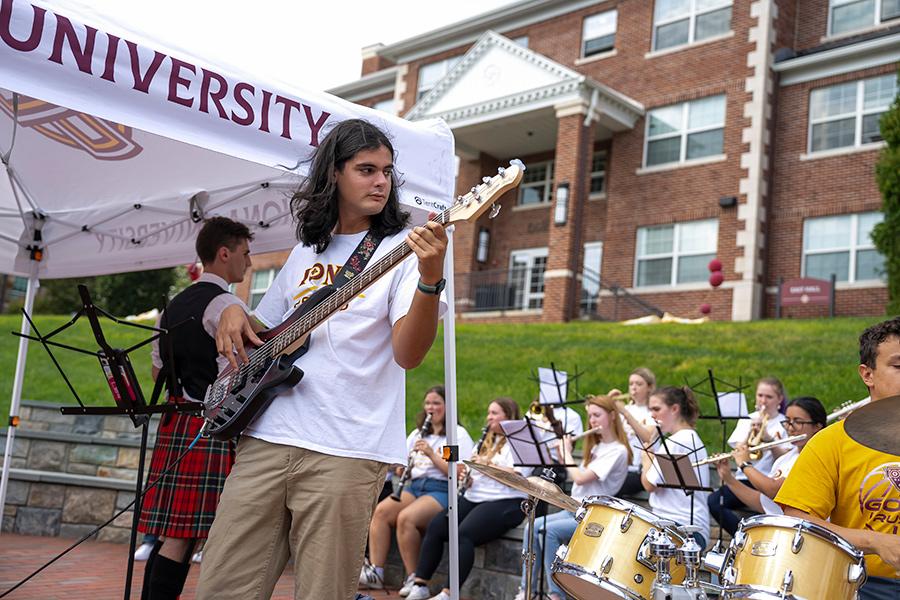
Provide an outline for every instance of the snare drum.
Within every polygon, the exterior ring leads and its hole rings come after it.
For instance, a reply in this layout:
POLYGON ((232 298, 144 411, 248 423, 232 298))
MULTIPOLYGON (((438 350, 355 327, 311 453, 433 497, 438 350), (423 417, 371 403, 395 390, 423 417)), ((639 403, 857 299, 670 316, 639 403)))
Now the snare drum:
MULTIPOLYGON (((617 599, 640 600, 650 598, 657 565, 648 557, 648 535, 650 529, 666 530, 678 547, 684 542, 684 538, 670 528, 671 521, 664 522, 646 509, 612 497, 604 496, 593 496, 585 499, 576 514, 579 524, 568 545, 561 546, 552 566, 552 577, 567 593, 579 600, 613 600, 617 599)), ((672 583, 682 583, 684 576, 684 568, 672 562, 672 583)))
POLYGON ((796 600, 853 600, 866 578, 863 554, 848 542, 828 529, 810 522, 788 516, 758 515, 743 520, 726 553, 722 571, 723 599, 766 598, 796 600))

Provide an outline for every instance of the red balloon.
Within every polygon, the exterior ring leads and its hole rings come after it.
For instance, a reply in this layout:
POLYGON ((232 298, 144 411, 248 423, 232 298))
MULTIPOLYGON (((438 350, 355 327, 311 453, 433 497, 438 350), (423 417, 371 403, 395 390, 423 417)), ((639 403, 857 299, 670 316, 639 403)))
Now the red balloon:
POLYGON ((709 271, 711 272, 722 271, 722 264, 720 260, 715 258, 709 262, 708 267, 709 271))
POLYGON ((711 273, 709 278, 709 282, 712 287, 719 287, 724 281, 724 274, 720 271, 715 271, 711 273))
POLYGON ((202 270, 199 264, 193 263, 187 266, 187 270, 189 277, 192 282, 198 280, 202 273, 202 270))
POLYGON ((700 313, 706 315, 710 314, 711 310, 711 305, 707 303, 704 303, 700 305, 699 309, 700 313))

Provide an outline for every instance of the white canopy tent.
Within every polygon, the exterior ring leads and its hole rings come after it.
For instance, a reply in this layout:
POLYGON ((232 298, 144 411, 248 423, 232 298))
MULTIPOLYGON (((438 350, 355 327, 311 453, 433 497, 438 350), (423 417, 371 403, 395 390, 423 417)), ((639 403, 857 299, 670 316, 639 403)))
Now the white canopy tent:
MULTIPOLYGON (((176 49, 131 23, 114 22, 74 0, 0 0, 0 157, 7 177, 0 177, 0 272, 29 277, 25 309, 31 311, 39 279, 116 273, 173 266, 195 261, 194 240, 202 218, 220 214, 242 221, 255 232, 254 253, 288 249, 296 242, 289 207, 290 194, 307 170, 305 162, 332 125, 347 118, 365 118, 389 132, 397 151, 396 169, 402 179, 400 201, 412 209, 414 222, 423 222, 428 211, 445 209, 454 193, 455 164, 452 134, 442 121, 409 122, 318 92, 278 82, 260 81, 238 67, 176 49)), ((452 334, 445 337, 447 349, 448 427, 454 435, 456 416, 452 334)), ((18 415, 24 377, 27 340, 20 339, 9 421, 18 415)), ((5 502, 10 461, 5 459, 0 484, 0 508, 5 502)), ((16 427, 8 427, 5 457, 11 457, 16 427)), ((451 300, 446 323, 454 319, 451 300)), ((23 319, 22 333, 30 332, 23 319)))

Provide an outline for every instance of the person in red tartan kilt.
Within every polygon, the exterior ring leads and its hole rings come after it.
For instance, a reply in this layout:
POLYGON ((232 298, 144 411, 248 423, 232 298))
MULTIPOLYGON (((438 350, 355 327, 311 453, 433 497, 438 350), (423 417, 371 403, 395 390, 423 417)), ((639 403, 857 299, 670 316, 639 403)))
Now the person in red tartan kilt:
MULTIPOLYGON (((190 560, 197 541, 206 538, 212 523, 224 483, 234 461, 235 443, 202 437, 188 450, 203 425, 203 418, 181 413, 173 413, 162 417, 151 459, 148 482, 160 481, 145 496, 138 530, 160 537, 146 563, 142 600, 174 600, 180 595, 190 568, 190 560)), ((228 284, 241 282, 250 265, 249 244, 253 236, 245 225, 223 217, 213 217, 204 224, 197 237, 196 249, 205 271, 192 285, 172 299, 158 323, 165 328, 185 321, 170 334, 171 342, 153 348, 153 377, 166 376, 169 402, 202 401, 208 386, 228 363, 227 359, 218 356, 215 339, 219 318, 226 307, 237 304, 248 310, 242 302, 228 291, 228 284)))

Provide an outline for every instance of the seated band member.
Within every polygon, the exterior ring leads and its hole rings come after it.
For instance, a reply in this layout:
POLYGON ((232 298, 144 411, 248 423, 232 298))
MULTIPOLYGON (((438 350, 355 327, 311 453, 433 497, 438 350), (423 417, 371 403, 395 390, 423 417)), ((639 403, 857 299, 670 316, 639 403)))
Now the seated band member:
POLYGON ((313 330, 308 351, 293 362, 305 374, 295 386, 279 394, 241 433, 233 468, 224 487, 203 559, 196 598, 211 600, 268 599, 289 558, 294 558, 295 598, 306 600, 350 600, 356 595, 370 518, 389 465, 405 463, 405 371, 421 364, 436 337, 439 314, 446 305, 440 300, 447 240, 443 227, 434 221, 407 229, 409 214, 401 209, 394 171, 395 149, 386 133, 364 120, 350 119, 333 125, 314 151, 307 175, 290 202, 299 241, 250 318, 227 308, 217 333, 218 349, 234 362, 234 349, 243 363, 249 362, 244 343, 263 344, 255 332, 281 324, 315 292, 332 283, 344 264, 352 265, 371 253, 368 270, 404 243, 414 252, 313 330), (375 239, 384 239, 375 249, 375 239))
MULTIPOLYGON (((900 502, 900 456, 880 452, 857 443, 845 432, 845 421, 839 421, 819 432, 806 446, 775 499, 787 515, 806 519, 834 531, 866 554, 867 581, 859 591, 859 600, 878 600, 900 597, 900 526, 897 521, 900 502)), ((858 372, 869 391, 873 403, 900 394, 900 316, 865 329, 859 340, 860 361, 858 372)), ((884 425, 896 430, 896 421, 884 425)))
MULTIPOLYGON (((666 437, 665 446, 672 455, 689 454, 691 462, 697 462, 707 457, 705 446, 693 427, 699 414, 699 407, 689 387, 662 387, 651 394, 649 406, 655 420, 666 437)), ((705 498, 710 493, 697 491, 687 495, 682 489, 659 487, 663 480, 657 458, 651 459, 649 453, 644 453, 642 465, 642 482, 645 490, 649 492, 649 504, 652 512, 662 518, 674 521, 680 525, 696 525, 701 531, 694 536, 699 546, 704 549, 709 536, 709 514, 705 498)), ((694 467, 698 480, 702 487, 709 487, 709 466, 694 467)), ((654 452, 664 453, 663 442, 659 439, 655 445, 654 452)))
MULTIPOLYGON (((784 418, 781 407, 785 400, 784 386, 777 378, 767 377, 757 381, 755 400, 757 409, 746 418, 740 419, 728 440, 729 445, 734 448, 754 437, 759 438, 759 443, 769 442, 784 436, 782 425, 784 418), (761 431, 764 420, 765 430, 761 431)), ((746 507, 729 486, 720 488, 708 496, 708 505, 710 513, 729 534, 733 535, 737 529, 740 519, 733 511, 746 507)), ((788 451, 789 447, 777 446, 763 451, 759 459, 751 462, 760 473, 769 473, 776 457, 788 451)), ((746 474, 740 469, 735 478, 744 485, 752 487, 753 483, 749 481, 746 474)))
MULTIPOLYGON (((567 475, 573 480, 572 497, 579 502, 588 496, 604 495, 615 496, 624 483, 630 460, 630 452, 624 430, 615 408, 615 401, 609 396, 589 396, 586 402, 589 429, 599 428, 600 432, 587 434, 584 439, 584 456, 580 465, 567 467, 567 475)), ((543 564, 545 579, 549 584, 551 600, 562 600, 565 596, 564 592, 551 577, 551 567, 558 548, 572 537, 578 525, 572 512, 561 511, 536 519, 532 545, 535 555, 535 567, 543 564)), ((573 443, 569 435, 559 442, 563 464, 572 465, 576 462, 572 455, 573 443)), ((522 581, 516 600, 525 598, 526 573, 523 567, 522 581)), ((526 527, 523 538, 523 553, 527 552, 529 532, 526 527)), ((534 570, 532 577, 533 590, 537 591, 539 577, 534 570)))
MULTIPOLYGON (((459 475, 461 479, 470 477, 470 484, 458 504, 459 536, 459 580, 461 585, 465 582, 473 566, 476 547, 499 538, 507 531, 519 525, 525 517, 520 506, 526 494, 506 486, 474 470, 469 470, 463 465, 459 465, 459 475)), ((520 410, 515 401, 509 398, 500 397, 490 402, 487 415, 488 433, 478 452, 472 455, 472 461, 523 475, 532 468, 513 468, 514 456, 500 426, 501 421, 520 419, 520 410)), ((411 600, 450 600, 449 583, 436 595, 432 596, 427 585, 437 569, 442 557, 444 545, 449 539, 449 528, 446 510, 431 520, 423 539, 413 587, 407 596, 411 600)))
MULTIPOLYGON (((656 377, 650 369, 643 367, 635 368, 630 374, 628 381, 628 393, 631 401, 627 404, 621 402, 617 403, 617 410, 624 411, 621 415, 627 437, 627 441, 632 453, 632 459, 624 485, 619 493, 623 495, 630 496, 643 490, 640 478, 641 468, 641 448, 649 444, 653 437, 653 420, 649 410, 649 398, 656 386, 656 377), (632 426, 630 422, 636 422, 647 438, 644 442, 632 426)), ((618 389, 613 389, 608 392, 608 396, 614 397, 623 395, 618 389)))
POLYGON ((781 508, 773 501, 800 454, 813 435, 826 426, 826 412, 820 401, 813 397, 796 397, 787 404, 786 417, 781 423, 788 437, 803 434, 807 435, 806 439, 791 442, 793 448, 777 458, 768 473, 764 473, 750 461, 750 454, 745 444, 739 444, 732 457, 739 469, 747 478, 752 487, 746 485, 736 478, 727 459, 717 462, 716 467, 723 484, 746 506, 752 511, 769 514, 783 514, 781 508))
MULTIPOLYGON (((159 480, 159 484, 148 491, 144 499, 138 528, 141 532, 159 537, 147 560, 142 593, 143 600, 176 599, 181 592, 188 575, 196 541, 207 538, 225 480, 234 461, 235 445, 232 440, 223 441, 202 437, 172 470, 164 472, 188 447, 203 426, 203 419, 186 412, 162 416, 151 458, 148 481, 159 480)), ((237 305, 242 310, 248 310, 240 300, 228 291, 228 284, 241 282, 251 263, 248 244, 254 237, 245 225, 223 217, 213 217, 204 224, 197 236, 196 249, 205 271, 197 281, 173 298, 160 318, 160 325, 167 327, 194 317, 170 333, 173 354, 170 365, 165 350, 161 354, 158 341, 152 343, 153 378, 157 379, 165 361, 174 371, 176 390, 167 390, 170 402, 181 402, 184 398, 201 402, 209 385, 229 362, 223 357, 217 358, 215 336, 221 314, 226 307, 237 305)))
MULTIPOLYGON (((364 565, 359 581, 360 585, 372 589, 382 589, 384 580, 384 567, 390 548, 391 529, 396 528, 399 551, 408 576, 399 594, 406 597, 412 587, 422 539, 426 528, 434 516, 448 508, 448 464, 441 455, 441 448, 446 445, 445 418, 445 394, 443 386, 435 386, 426 392, 423 411, 417 416, 416 427, 406 440, 413 467, 398 502, 392 498, 385 498, 377 504, 369 529, 369 564, 364 565), (423 438, 419 435, 427 414, 432 415, 429 431, 423 438)), ((471 456, 473 444, 469 434, 461 425, 457 427, 457 440, 460 456, 471 456)), ((401 477, 406 467, 397 469, 396 476, 401 477)))

